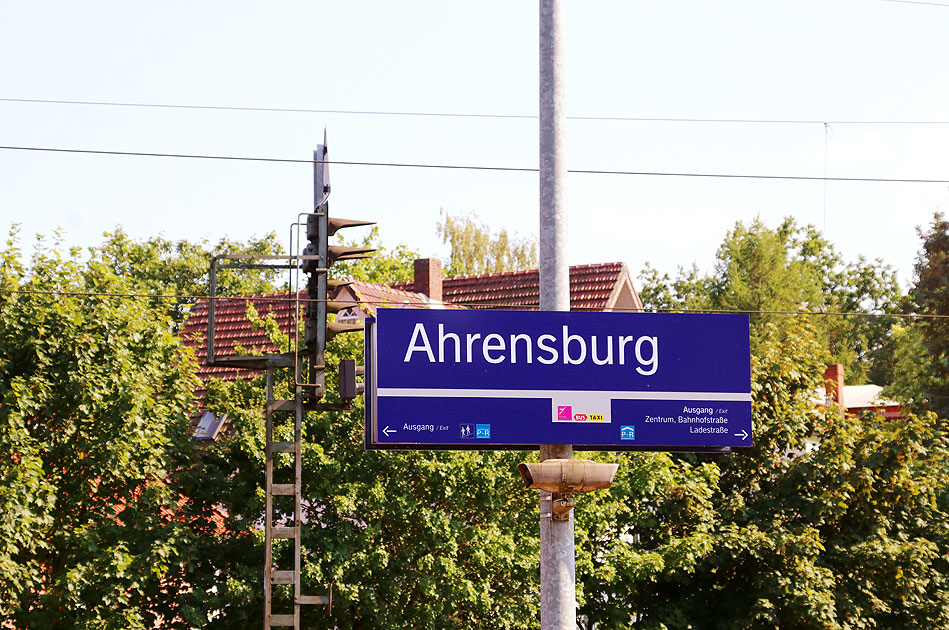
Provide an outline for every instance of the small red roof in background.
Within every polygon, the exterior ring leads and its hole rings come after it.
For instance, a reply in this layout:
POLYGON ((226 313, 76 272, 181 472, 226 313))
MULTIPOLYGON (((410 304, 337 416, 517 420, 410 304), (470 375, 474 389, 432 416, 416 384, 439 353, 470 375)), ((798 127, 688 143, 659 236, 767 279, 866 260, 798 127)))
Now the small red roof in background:
POLYGON ((350 289, 354 296, 364 307, 368 307, 368 312, 373 313, 378 307, 421 308, 427 308, 431 305, 428 297, 423 294, 412 291, 410 286, 408 289, 382 284, 377 284, 359 281, 355 281, 350 284, 342 287, 341 292, 350 289))
MULTIPOLYGON (((538 310, 540 302, 539 270, 534 270, 448 277, 442 279, 442 296, 444 301, 474 309, 502 308, 524 310, 538 310)), ((624 270, 624 263, 595 264, 571 266, 569 271, 570 285, 570 310, 602 310, 608 307, 611 295, 624 270)), ((393 287, 411 289, 414 283, 396 283, 393 287)))
POLYGON ((340 288, 337 299, 343 301, 353 298, 368 316, 373 316, 378 308, 465 309, 463 306, 432 300, 426 295, 411 290, 411 282, 406 289, 404 282, 397 285, 389 285, 369 283, 360 281, 355 281, 340 288), (349 296, 343 297, 347 292, 349 296))

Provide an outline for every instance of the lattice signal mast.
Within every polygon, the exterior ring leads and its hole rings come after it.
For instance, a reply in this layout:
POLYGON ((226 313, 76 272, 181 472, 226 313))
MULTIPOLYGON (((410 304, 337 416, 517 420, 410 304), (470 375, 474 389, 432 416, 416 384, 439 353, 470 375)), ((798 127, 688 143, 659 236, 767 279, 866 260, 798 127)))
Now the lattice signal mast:
POLYGON ((264 370, 266 386, 265 425, 265 504, 264 630, 276 627, 300 628, 300 608, 305 605, 324 605, 331 614, 332 584, 325 595, 302 594, 301 576, 303 509, 301 485, 302 463, 302 421, 304 411, 333 411, 350 409, 352 400, 361 392, 356 382, 357 367, 354 360, 344 360, 340 368, 340 403, 321 403, 325 388, 325 344, 337 334, 362 330, 362 325, 327 322, 327 314, 351 306, 328 300, 328 290, 344 284, 327 279, 328 269, 338 260, 367 258, 374 249, 329 245, 328 239, 342 228, 370 225, 374 222, 329 217, 328 201, 330 192, 328 152, 325 133, 324 141, 314 153, 314 212, 300 214, 294 225, 293 253, 287 256, 219 255, 211 262, 207 346, 207 365, 264 370), (293 280, 287 300, 294 305, 290 352, 254 356, 216 356, 214 348, 216 273, 220 269, 269 269, 290 271, 293 280), (288 370, 292 376, 293 399, 279 400, 274 397, 275 370, 288 370), (281 441, 274 438, 289 421, 292 417, 292 441, 281 441), (304 318, 303 339, 298 339, 294 322, 302 312, 304 318), (281 553, 281 540, 292 540, 292 554, 281 553), (299 291, 300 271, 306 276, 306 294, 299 291), (302 227, 305 231, 307 243, 300 252, 302 227))

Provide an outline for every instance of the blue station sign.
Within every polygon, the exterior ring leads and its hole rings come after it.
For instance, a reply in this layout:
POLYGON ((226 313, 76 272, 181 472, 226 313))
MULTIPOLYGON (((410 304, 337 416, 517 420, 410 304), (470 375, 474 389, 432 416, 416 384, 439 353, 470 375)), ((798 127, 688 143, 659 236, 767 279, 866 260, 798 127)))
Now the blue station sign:
POLYGON ((752 446, 749 316, 734 314, 657 314, 635 313, 379 309, 376 319, 366 322, 366 439, 368 448, 526 449, 541 444, 572 444, 585 450, 720 450, 752 446))

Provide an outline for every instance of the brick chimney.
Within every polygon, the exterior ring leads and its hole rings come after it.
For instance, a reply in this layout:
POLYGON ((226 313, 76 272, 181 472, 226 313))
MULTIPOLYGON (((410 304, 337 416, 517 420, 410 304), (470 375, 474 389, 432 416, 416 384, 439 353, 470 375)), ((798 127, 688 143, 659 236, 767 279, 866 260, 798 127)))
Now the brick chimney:
POLYGON ((842 411, 845 409, 844 392, 844 369, 842 364, 832 364, 827 366, 824 374, 826 398, 828 402, 836 403, 840 406, 842 411))
POLYGON ((428 258, 426 259, 418 259, 414 261, 414 278, 413 287, 414 291, 427 295, 431 300, 442 301, 442 264, 439 258, 428 258))

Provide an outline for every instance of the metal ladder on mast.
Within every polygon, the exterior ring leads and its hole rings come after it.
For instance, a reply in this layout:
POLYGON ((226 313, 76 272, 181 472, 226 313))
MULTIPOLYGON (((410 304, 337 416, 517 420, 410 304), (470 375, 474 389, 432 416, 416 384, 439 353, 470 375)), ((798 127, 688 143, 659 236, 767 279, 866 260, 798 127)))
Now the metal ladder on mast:
POLYGON ((331 611, 332 601, 332 584, 326 596, 303 595, 301 591, 301 554, 302 500, 301 478, 302 464, 302 430, 303 394, 301 385, 295 385, 295 395, 293 400, 275 400, 273 391, 274 369, 269 367, 266 372, 266 396, 265 419, 266 444, 265 450, 265 628, 284 627, 300 628, 300 606, 305 605, 326 605, 331 611), (283 539, 293 540, 293 569, 279 569, 274 566, 273 541, 283 539), (274 412, 293 411, 293 441, 274 441, 274 412), (274 483, 275 454, 293 453, 293 483, 274 483), (274 585, 287 585, 293 588, 292 613, 274 614, 273 609, 273 589, 274 585), (292 527, 275 518, 274 497, 293 497, 292 527))

